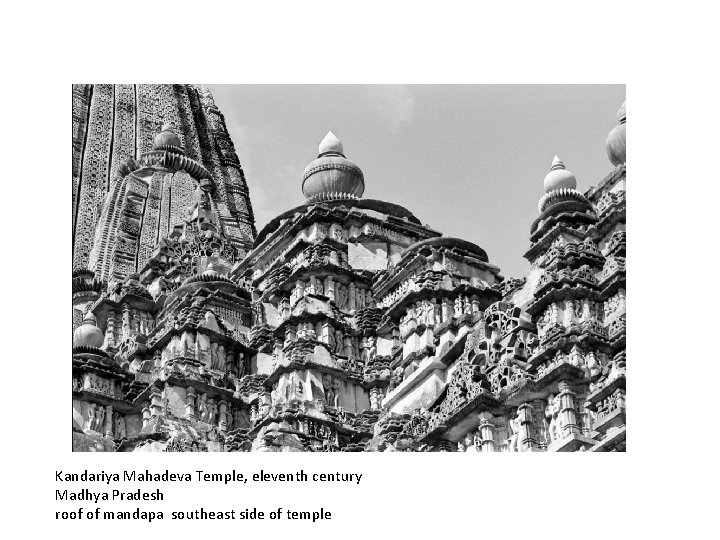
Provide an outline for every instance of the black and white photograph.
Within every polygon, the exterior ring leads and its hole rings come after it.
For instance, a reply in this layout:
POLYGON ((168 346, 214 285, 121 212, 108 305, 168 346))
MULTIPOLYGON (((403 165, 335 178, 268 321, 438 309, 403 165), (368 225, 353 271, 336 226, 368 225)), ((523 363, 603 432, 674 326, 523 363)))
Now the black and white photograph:
POLYGON ((482 537, 500 540, 582 540, 714 539, 717 432, 712 427, 720 368, 714 358, 718 213, 717 130, 720 120, 717 17, 708 2, 664 3, 448 0, 338 2, 327 0, 66 2, 10 3, 4 10, 3 159, 5 232, 3 310, 4 382, 3 537, 60 540, 154 538, 409 540, 482 537))
POLYGON ((169 84, 73 84, 73 312, 73 451, 154 452, 622 452, 626 450, 626 282, 626 109, 623 86, 613 85, 354 85, 220 86, 169 84), (331 128, 320 137, 323 121, 347 137, 345 144, 331 128), (579 178, 551 148, 577 167, 579 178))

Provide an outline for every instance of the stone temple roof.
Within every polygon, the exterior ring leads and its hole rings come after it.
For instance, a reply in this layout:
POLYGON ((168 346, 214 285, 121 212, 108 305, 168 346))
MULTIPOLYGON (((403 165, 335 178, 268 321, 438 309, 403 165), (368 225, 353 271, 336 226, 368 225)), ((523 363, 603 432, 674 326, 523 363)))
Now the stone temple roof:
POLYGON ((425 247, 437 247, 456 248, 467 252, 478 257, 482 262, 490 262, 487 253, 481 248, 472 242, 452 237, 439 237, 437 238, 432 238, 420 241, 410 246, 404 250, 404 253, 422 250, 425 247))
POLYGON ((345 200, 322 201, 322 203, 306 203, 284 212, 273 219, 258 233, 254 246, 255 247, 259 246, 262 242, 280 226, 282 222, 292 217, 296 214, 305 214, 317 204, 322 204, 323 206, 338 207, 349 206, 354 209, 365 210, 372 210, 384 214, 405 220, 416 225, 421 225, 420 221, 412 212, 401 206, 396 204, 378 200, 370 199, 360 199, 351 201, 345 200))

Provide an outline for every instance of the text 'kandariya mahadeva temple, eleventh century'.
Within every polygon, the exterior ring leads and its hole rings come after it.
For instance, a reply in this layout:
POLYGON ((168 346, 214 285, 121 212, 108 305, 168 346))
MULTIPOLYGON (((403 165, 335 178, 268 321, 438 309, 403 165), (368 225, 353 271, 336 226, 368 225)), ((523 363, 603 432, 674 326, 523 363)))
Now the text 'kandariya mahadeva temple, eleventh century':
POLYGON ((625 451, 625 382, 626 120, 624 103, 607 138, 608 175, 585 193, 578 192, 576 178, 556 156, 549 171, 538 171, 538 217, 529 227, 528 274, 522 279, 504 278, 482 248, 463 239, 445 237, 396 203, 362 198, 366 186, 361 168, 346 157, 341 141, 330 131, 298 180, 306 200, 256 231, 247 183, 223 118, 208 89, 201 85, 97 85, 73 85, 72 445, 75 451, 447 451, 452 452, 625 451))

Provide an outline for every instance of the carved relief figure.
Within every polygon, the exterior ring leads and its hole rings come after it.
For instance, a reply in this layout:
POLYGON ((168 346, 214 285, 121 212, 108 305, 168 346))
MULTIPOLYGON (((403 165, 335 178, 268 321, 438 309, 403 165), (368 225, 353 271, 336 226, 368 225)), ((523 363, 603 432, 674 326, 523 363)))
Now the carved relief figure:
POLYGON ((334 394, 332 405, 337 408, 341 406, 342 386, 340 380, 335 379, 332 383, 332 387, 334 394))
POLYGON ((334 347, 333 352, 337 354, 344 354, 344 338, 342 330, 335 330, 334 347))
POLYGON ((115 420, 114 435, 116 439, 121 439, 126 437, 126 422, 124 418, 120 414, 116 414, 115 420))
POLYGON ((562 426, 560 425, 559 410, 560 405, 558 400, 552 393, 548 398, 545 414, 549 421, 548 431, 550 442, 551 443, 562 438, 562 426))
POLYGON ((96 411, 93 426, 90 428, 96 431, 102 431, 103 427, 105 415, 105 410, 103 406, 99 406, 96 411))
POLYGON ((226 367, 226 354, 225 349, 223 345, 219 345, 217 352, 217 369, 221 371, 225 371, 226 367))
POLYGON ((197 411, 198 419, 203 422, 207 422, 208 414, 207 394, 203 393, 199 397, 197 405, 197 411))
POLYGON ((87 413, 87 419, 85 429, 90 430, 94 429, 95 421, 95 413, 96 405, 92 403, 88 404, 87 413))
POLYGON ((433 303, 426 301, 424 305, 425 312, 425 316, 426 324, 431 327, 434 327, 436 323, 435 315, 435 311, 433 303))
POLYGON ((335 406, 336 402, 336 395, 333 383, 333 379, 329 374, 325 374, 322 379, 323 383, 325 403, 330 406, 335 406))
POLYGON ((476 452, 479 450, 475 447, 474 440, 472 433, 468 433, 465 438, 464 441, 465 448, 465 452, 476 452))
POLYGON ((331 301, 336 301, 335 292, 335 286, 333 278, 329 275, 326 279, 324 284, 325 294, 329 299, 331 301))
POLYGON ((519 414, 511 417, 509 423, 509 429, 511 433, 511 436, 508 440, 508 452, 520 452, 519 442, 520 428, 521 427, 519 414))
POLYGON ((218 407, 216 402, 213 398, 207 401, 207 423, 211 424, 215 424, 217 421, 217 417, 218 407))
POLYGON ((366 307, 365 304, 365 291, 362 289, 358 288, 355 292, 356 296, 356 309, 362 309, 366 307))
POLYGON ((338 284, 337 287, 336 300, 336 304, 339 309, 344 310, 348 310, 348 288, 341 284, 338 284))
POLYGON ((226 412, 226 429, 229 431, 233 429, 234 423, 233 407, 228 407, 227 411, 226 412))
POLYGON ((374 359, 377 354, 377 339, 375 336, 371 336, 370 339, 370 346, 368 356, 370 360, 374 359))
POLYGON ((218 343, 212 343, 210 349, 210 368, 213 369, 217 369, 218 361, 218 353, 217 355, 218 347, 218 343))

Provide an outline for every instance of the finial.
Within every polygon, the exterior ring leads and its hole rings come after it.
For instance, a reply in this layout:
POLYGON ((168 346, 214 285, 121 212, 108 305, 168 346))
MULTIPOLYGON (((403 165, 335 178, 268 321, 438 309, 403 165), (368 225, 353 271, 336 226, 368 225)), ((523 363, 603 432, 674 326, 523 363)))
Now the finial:
POLYGON ((176 131, 171 124, 166 122, 162 126, 161 130, 155 137, 153 141, 153 150, 164 150, 177 153, 183 153, 181 141, 176 131))
POLYGON ((73 333, 73 347, 85 346, 87 347, 98 348, 102 347, 104 340, 104 334, 97 326, 97 320, 94 314, 90 310, 84 317, 83 322, 73 333))
POLYGON ((339 139, 332 131, 328 131, 328 132, 322 140, 319 145, 319 155, 332 152, 332 153, 343 154, 343 145, 339 139))
POLYGON ((362 196, 365 188, 363 174, 360 168, 343 155, 343 145, 339 139, 332 131, 328 131, 320 143, 318 157, 307 165, 302 175, 302 191, 306 198, 306 203, 313 203, 325 201, 349 199, 356 199, 362 196))
POLYGON ((546 193, 559 189, 575 189, 577 186, 577 182, 575 176, 572 172, 566 170, 564 164, 557 155, 555 155, 551 165, 550 171, 546 176, 544 182, 544 189, 546 193))
POLYGON ((83 325, 88 325, 97 326, 97 319, 95 315, 90 311, 85 315, 85 316, 83 320, 83 325))
POLYGON ((605 146, 608 157, 612 164, 616 166, 626 163, 626 105, 624 101, 618 111, 616 116, 618 123, 609 133, 606 142, 605 146))
POLYGON ((617 116, 618 124, 622 124, 626 123, 626 102, 625 100, 617 112, 617 116))

